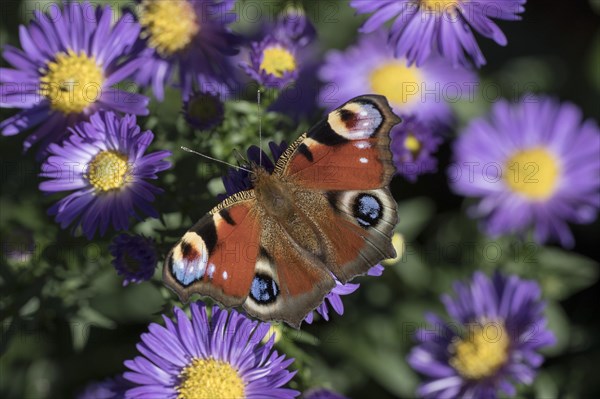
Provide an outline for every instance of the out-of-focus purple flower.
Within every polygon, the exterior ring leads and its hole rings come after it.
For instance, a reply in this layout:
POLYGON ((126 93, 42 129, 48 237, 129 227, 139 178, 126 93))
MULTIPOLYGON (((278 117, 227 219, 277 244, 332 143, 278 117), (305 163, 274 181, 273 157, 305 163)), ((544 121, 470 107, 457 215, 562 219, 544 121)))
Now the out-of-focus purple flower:
POLYGON ((281 39, 286 38, 290 40, 300 47, 304 47, 315 40, 317 33, 315 27, 306 15, 303 9, 291 6, 286 8, 282 14, 277 19, 274 30, 276 37, 281 39))
POLYGON ((115 237, 110 245, 109 250, 113 258, 112 263, 118 274, 124 277, 123 285, 125 286, 131 283, 139 283, 148 280, 153 276, 158 260, 155 245, 151 239, 138 235, 132 235, 124 233, 115 237))
POLYGON ((136 72, 135 79, 141 85, 151 87, 156 98, 162 101, 164 97, 164 87, 174 83, 174 74, 178 78, 176 84, 182 91, 182 98, 186 99, 196 90, 225 95, 234 84, 233 76, 232 58, 238 51, 239 38, 229 30, 228 25, 237 18, 233 10, 235 0, 137 0, 139 4, 137 8, 137 15, 142 28, 140 47, 147 47, 143 52, 144 66, 136 72))
POLYGON ((589 223, 595 220, 600 206, 600 157, 600 129, 594 120, 582 121, 582 112, 578 107, 570 103, 561 104, 552 98, 527 96, 527 100, 512 105, 506 101, 500 101, 493 106, 490 117, 477 119, 469 124, 454 146, 454 162, 448 170, 450 183, 456 193, 482 199, 471 210, 471 216, 484 218, 486 231, 493 236, 510 233, 525 233, 533 228, 535 240, 540 243, 557 238, 564 247, 574 246, 574 239, 566 222, 589 223))
POLYGON ((469 95, 478 81, 476 75, 464 68, 448 68, 447 62, 442 58, 433 56, 420 66, 407 66, 405 60, 395 58, 389 48, 380 44, 386 39, 382 32, 359 37, 358 43, 343 51, 331 50, 325 55, 325 62, 319 71, 319 77, 324 83, 320 96, 320 104, 329 110, 357 96, 369 93, 384 95, 388 100, 395 113, 401 115, 413 115, 425 123, 447 125, 452 121, 453 115, 448 101, 456 101, 469 95))
POLYGON ((120 375, 114 378, 110 378, 100 382, 89 383, 82 392, 77 397, 77 399, 124 399, 126 391, 134 386, 131 382, 127 381, 120 375))
POLYGON ((430 313, 426 318, 431 327, 417 331, 416 337, 418 344, 408 356, 408 362, 417 371, 425 376, 427 380, 418 388, 417 395, 426 398, 497 398, 500 392, 511 397, 516 394, 515 384, 532 384, 537 370, 545 358, 538 352, 541 348, 553 345, 555 341, 554 334, 547 328, 544 314, 545 303, 541 301, 541 289, 535 281, 522 280, 513 275, 506 277, 497 272, 491 279, 481 272, 477 272, 468 284, 456 282, 454 286, 454 296, 444 295, 442 300, 453 322, 447 323, 440 317, 430 313))
POLYGON ((89 116, 99 110, 110 110, 142 115, 148 114, 148 100, 145 96, 120 90, 112 87, 127 78, 140 66, 142 61, 132 47, 141 30, 139 24, 135 23, 131 14, 127 13, 115 20, 110 6, 96 7, 87 2, 74 2, 67 2, 61 7, 57 4, 51 4, 49 15, 34 11, 35 17, 29 26, 20 26, 20 40, 23 50, 6 45, 2 56, 15 68, 0 68, 0 107, 5 108, 23 108, 21 112, 1 122, 0 129, 3 135, 14 135, 29 129, 38 127, 23 143, 25 150, 39 142, 39 156, 43 155, 48 144, 58 142, 66 136, 68 129, 80 121, 88 120, 89 116))
POLYGON ((435 133, 432 127, 420 121, 415 116, 402 116, 402 122, 391 129, 391 143, 390 147, 397 172, 411 182, 415 182, 418 176, 427 173, 435 173, 437 170, 437 159, 435 155, 442 140, 441 136, 435 133))
POLYGON ((279 112, 291 118, 294 122, 298 122, 303 119, 310 120, 319 113, 317 104, 319 96, 320 83, 317 77, 317 71, 320 65, 315 62, 307 62, 305 61, 302 66, 295 82, 286 86, 279 94, 276 99, 269 107, 269 111, 279 112))
POLYGON ((126 392, 126 399, 143 398, 187 399, 204 398, 213 398, 217 399, 234 398, 260 399, 264 398, 285 399, 297 397, 300 392, 281 387, 291 380, 295 373, 287 370, 294 360, 273 350, 274 340, 272 336, 264 345, 260 342, 269 330, 270 324, 253 321, 233 310, 229 312, 213 306, 210 318, 203 303, 191 303, 191 319, 179 308, 174 308, 175 322, 163 315, 165 327, 154 323, 150 324, 148 333, 143 334, 137 347, 141 355, 124 363, 129 370, 123 376, 136 386, 126 392))
POLYGON ((224 105, 218 95, 210 93, 195 92, 188 99, 184 101, 183 108, 183 113, 186 120, 193 128, 200 130, 208 130, 221 124, 224 119, 224 105))
POLYGON ((484 65, 486 61, 476 41, 473 30, 503 46, 507 44, 506 36, 491 19, 510 20, 519 20, 527 0, 355 0, 349 3, 360 14, 372 14, 360 29, 363 33, 385 30, 382 26, 389 20, 393 20, 387 40, 396 57, 406 58, 410 64, 415 63, 419 66, 425 63, 430 54, 438 52, 450 61, 454 67, 469 64, 470 58, 477 67, 484 65))
POLYGON ((297 46, 290 40, 287 40, 284 36, 279 38, 273 35, 267 35, 261 42, 253 42, 247 56, 248 60, 240 64, 242 68, 253 80, 266 87, 282 89, 291 82, 297 79, 299 71, 299 66, 297 46))
POLYGON ((301 399, 347 399, 346 397, 340 394, 324 388, 315 388, 317 389, 312 389, 304 393, 301 397, 301 399))
POLYGON ((141 218, 136 214, 136 209, 147 215, 158 217, 157 213, 150 204, 162 190, 149 183, 146 179, 157 179, 157 173, 169 168, 171 164, 163 159, 171 155, 170 151, 160 151, 144 155, 154 136, 150 131, 142 132, 136 121, 135 116, 127 115, 121 118, 111 112, 94 114, 90 117, 90 121, 81 123, 71 130, 71 135, 61 144, 50 144, 48 150, 50 155, 42 166, 41 176, 50 179, 41 183, 39 189, 45 193, 72 191, 49 209, 49 214, 56 215, 56 220, 64 228, 72 224, 76 227, 80 224, 86 237, 91 239, 98 229, 103 236, 110 224, 117 230, 128 229, 130 216, 141 218))

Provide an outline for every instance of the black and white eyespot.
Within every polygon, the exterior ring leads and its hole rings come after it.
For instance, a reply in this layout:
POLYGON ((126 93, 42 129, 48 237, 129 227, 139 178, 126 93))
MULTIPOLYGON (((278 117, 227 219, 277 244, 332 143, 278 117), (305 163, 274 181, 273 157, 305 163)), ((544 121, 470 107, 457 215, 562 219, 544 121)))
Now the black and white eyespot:
POLYGON ((256 274, 251 284, 251 287, 249 295, 256 303, 263 305, 273 303, 276 299, 279 294, 279 287, 275 281, 270 277, 265 274, 256 274))
POLYGON ((381 201, 376 196, 366 193, 361 193, 355 197, 352 210, 354 216, 361 227, 367 228, 376 226, 383 216, 383 206, 381 201))
POLYGON ((331 129, 338 135, 347 140, 363 140, 372 136, 380 126, 383 120, 382 114, 373 104, 365 103, 352 102, 344 105, 344 107, 330 113, 327 121, 331 129))

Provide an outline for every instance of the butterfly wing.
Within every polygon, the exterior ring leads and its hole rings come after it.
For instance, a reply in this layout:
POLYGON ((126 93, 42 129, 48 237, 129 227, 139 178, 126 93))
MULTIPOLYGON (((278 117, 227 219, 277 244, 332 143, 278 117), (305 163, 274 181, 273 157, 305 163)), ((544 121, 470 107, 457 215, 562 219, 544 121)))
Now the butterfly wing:
POLYGON ((341 282, 347 282, 355 276, 366 273, 371 266, 386 258, 395 257, 395 252, 390 242, 397 219, 396 204, 388 189, 388 185, 395 171, 389 146, 389 132, 400 120, 392 111, 384 97, 369 95, 355 98, 330 113, 327 117, 292 144, 280 158, 276 166, 275 173, 280 175, 282 179, 288 179, 298 186, 299 205, 306 216, 317 228, 324 249, 321 260, 341 282))
POLYGON ((283 320, 297 329, 308 312, 320 305, 325 295, 336 285, 333 279, 317 256, 298 245, 281 225, 257 205, 252 189, 230 197, 197 222, 172 249, 167 256, 163 270, 163 281, 186 303, 194 292, 212 298, 227 307, 242 306, 250 314, 262 320, 283 320))
POLYGON ((274 218, 256 198, 254 190, 245 191, 228 198, 192 227, 175 246, 167 257, 163 273, 164 282, 186 302, 193 293, 209 296, 226 306, 243 306, 247 312, 263 320, 282 320, 297 328, 307 314, 322 302, 324 296, 336 285, 330 272, 343 282, 367 271, 369 267, 383 259, 395 256, 391 241, 391 234, 397 219, 395 203, 386 187, 394 172, 389 149, 389 130, 399 120, 391 111, 384 97, 377 96, 363 96, 344 104, 289 147, 277 163, 274 174, 286 186, 294 208, 291 218, 274 218))
POLYGON ((163 280, 168 287, 175 291, 183 302, 187 302, 193 293, 209 296, 224 305, 229 307, 242 305, 249 293, 259 252, 260 227, 255 210, 256 201, 252 190, 239 193, 225 201, 202 218, 191 228, 184 235, 168 254, 163 269, 163 280))
POLYGON ((335 110, 289 146, 277 162, 274 173, 282 177, 287 176, 293 177, 294 181, 306 188, 325 190, 365 190, 386 187, 389 183, 395 172, 389 145, 390 141, 389 132, 400 120, 392 111, 384 96, 368 95, 354 98, 335 110))

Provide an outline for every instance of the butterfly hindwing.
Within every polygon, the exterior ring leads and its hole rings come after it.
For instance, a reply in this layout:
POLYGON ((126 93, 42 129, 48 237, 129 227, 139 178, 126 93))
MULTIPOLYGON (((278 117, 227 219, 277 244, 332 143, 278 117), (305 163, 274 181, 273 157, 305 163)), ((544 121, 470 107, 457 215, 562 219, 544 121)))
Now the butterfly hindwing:
POLYGON ((316 255, 302 248, 277 224, 266 228, 264 238, 276 233, 279 237, 277 241, 263 239, 255 276, 252 285, 250 293, 243 306, 248 313, 263 320, 282 320, 297 329, 308 313, 322 303, 325 295, 335 286, 335 282, 325 266, 316 255))
POLYGON ((187 302, 192 293, 198 293, 209 296, 226 306, 237 306, 243 303, 250 289, 259 252, 260 226, 255 213, 256 199, 246 199, 225 207, 221 206, 203 217, 184 235, 167 256, 163 273, 164 282, 178 294, 182 301, 187 302))

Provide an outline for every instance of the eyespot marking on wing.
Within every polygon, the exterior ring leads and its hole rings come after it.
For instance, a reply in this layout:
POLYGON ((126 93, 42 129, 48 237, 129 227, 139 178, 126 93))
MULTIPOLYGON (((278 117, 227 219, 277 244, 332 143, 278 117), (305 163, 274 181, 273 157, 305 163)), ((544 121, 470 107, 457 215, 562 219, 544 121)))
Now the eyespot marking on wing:
POLYGON ((209 254, 204 240, 198 235, 192 232, 188 232, 183 237, 179 245, 176 246, 171 254, 168 262, 170 271, 174 278, 183 286, 188 286, 195 281, 203 278, 207 266, 209 254))
POLYGON ((381 218, 383 213, 383 206, 380 200, 375 196, 365 193, 357 195, 353 205, 353 213, 357 221, 361 227, 367 228, 375 226, 381 218))
POLYGON ((257 304, 264 305, 274 302, 279 294, 279 288, 276 282, 270 277, 265 274, 256 274, 251 284, 251 287, 249 295, 257 304))
POLYGON ((374 105, 366 103, 360 103, 355 102, 344 105, 340 110, 329 113, 327 121, 332 130, 338 135, 348 140, 361 140, 371 137, 377 130, 383 121, 383 117, 379 110, 374 105))

